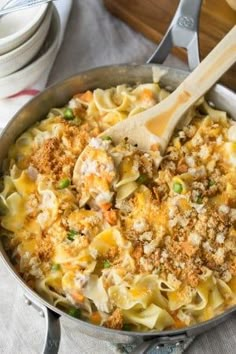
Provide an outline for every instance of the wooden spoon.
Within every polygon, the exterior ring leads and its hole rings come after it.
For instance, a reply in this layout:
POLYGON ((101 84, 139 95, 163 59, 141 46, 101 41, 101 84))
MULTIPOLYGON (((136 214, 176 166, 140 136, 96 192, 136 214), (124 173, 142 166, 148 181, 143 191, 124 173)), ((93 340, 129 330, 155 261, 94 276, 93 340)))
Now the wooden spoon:
MULTIPOLYGON (((176 127, 180 122, 183 116, 190 107, 213 86, 220 77, 233 65, 236 60, 236 26, 234 26, 230 32, 220 42, 188 77, 179 85, 177 89, 173 92, 164 100, 147 110, 129 118, 104 131, 99 137, 106 136, 111 137, 114 144, 117 144, 127 137, 131 143, 137 143, 140 150, 149 151, 156 145, 160 147, 160 153, 163 154, 176 127)), ((86 147, 79 157, 75 165, 74 170, 73 180, 76 185, 78 181, 80 173, 80 166, 86 155, 86 147)))

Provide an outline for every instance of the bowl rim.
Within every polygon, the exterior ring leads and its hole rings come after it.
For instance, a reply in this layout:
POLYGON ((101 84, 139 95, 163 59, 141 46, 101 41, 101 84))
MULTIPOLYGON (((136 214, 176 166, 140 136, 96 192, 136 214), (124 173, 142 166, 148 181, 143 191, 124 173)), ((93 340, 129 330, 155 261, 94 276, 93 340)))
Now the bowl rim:
MULTIPOLYGON (((5 45, 9 45, 10 40, 11 41, 14 41, 26 33, 34 26, 38 23, 40 23, 48 8, 49 4, 47 2, 46 4, 42 4, 42 5, 38 7, 38 10, 32 20, 26 23, 26 25, 22 28, 18 30, 18 31, 8 35, 1 38, 0 39, 0 47, 5 45)), ((29 10, 27 9, 25 10, 21 11, 23 12, 29 10)))
MULTIPOLYGON (((61 23, 59 15, 56 6, 52 5, 53 8, 51 21, 48 33, 53 32, 49 37, 49 44, 44 50, 45 41, 41 49, 37 55, 32 59, 32 61, 20 69, 4 77, 0 77, 0 99, 4 99, 16 94, 23 89, 29 85, 33 85, 33 82, 26 84, 25 86, 19 85, 19 82, 22 82, 22 80, 28 73, 32 77, 36 78, 36 73, 38 73, 37 79, 42 73, 42 68, 40 71, 39 68, 40 64, 44 62, 50 56, 54 53, 56 55, 59 44, 60 37, 61 31, 61 23), (14 81, 14 87, 21 86, 20 88, 17 88, 11 92, 5 94, 1 94, 2 92, 11 91, 10 89, 5 88, 11 86, 14 81)), ((45 72, 47 70, 44 68, 45 72)))
POLYGON ((50 6, 47 11, 44 17, 40 26, 38 27, 33 35, 19 46, 12 50, 0 56, 0 78, 10 75, 24 67, 33 59, 42 46, 49 30, 50 26, 51 19, 52 13, 52 7, 50 6))

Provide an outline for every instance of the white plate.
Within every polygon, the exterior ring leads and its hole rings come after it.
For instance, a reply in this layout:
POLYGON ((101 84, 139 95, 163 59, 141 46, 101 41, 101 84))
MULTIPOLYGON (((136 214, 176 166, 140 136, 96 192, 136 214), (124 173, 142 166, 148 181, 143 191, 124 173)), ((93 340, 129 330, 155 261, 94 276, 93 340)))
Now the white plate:
POLYGON ((45 39, 49 29, 52 13, 52 6, 49 6, 45 16, 41 24, 32 37, 31 37, 25 42, 20 46, 9 52, 5 54, 0 56, 0 78, 8 75, 13 73, 27 64, 34 57, 41 47, 45 39))
POLYGON ((32 86, 38 79, 44 75, 49 71, 57 53, 58 48, 61 29, 60 20, 58 13, 55 7, 53 6, 52 20, 46 41, 37 56, 30 64, 18 71, 12 74, 2 78, 0 78, 0 99, 8 97, 17 93, 24 89, 32 86))
MULTIPOLYGON (((48 6, 48 4, 43 4, 43 5, 32 7, 28 9, 15 12, 5 15, 0 18, 0 55, 8 52, 12 50, 20 45, 32 36, 32 35, 36 30, 41 22, 44 16, 48 6)), ((7 0, 0 0, 0 8, 5 4, 7 0)))

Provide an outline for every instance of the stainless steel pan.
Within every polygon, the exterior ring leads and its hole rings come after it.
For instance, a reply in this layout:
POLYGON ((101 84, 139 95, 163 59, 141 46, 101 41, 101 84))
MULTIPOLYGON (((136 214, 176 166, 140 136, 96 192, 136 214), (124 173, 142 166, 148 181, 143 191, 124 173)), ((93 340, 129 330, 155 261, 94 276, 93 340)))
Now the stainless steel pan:
MULTIPOLYGON (((152 68, 157 67, 167 72, 161 79, 161 85, 173 89, 177 87, 188 74, 187 72, 152 63, 162 63, 169 53, 173 46, 179 46, 187 49, 189 66, 191 70, 199 63, 198 40, 198 21, 201 4, 201 0, 181 0, 175 16, 163 40, 147 64, 141 65, 118 65, 99 68, 87 71, 74 76, 45 90, 22 108, 14 117, 3 131, 0 137, 0 165, 6 155, 9 147, 22 132, 38 120, 42 119, 52 107, 62 106, 76 93, 97 88, 106 88, 124 83, 131 84, 152 82, 152 68)), ((117 343, 135 343, 140 345, 133 351, 137 354, 146 353, 151 349, 161 345, 170 344, 177 345, 182 343, 188 338, 206 331, 227 319, 236 310, 235 306, 221 315, 210 320, 193 326, 177 330, 140 333, 114 330, 89 324, 69 316, 43 299, 28 287, 14 269, 0 242, 0 253, 7 267, 24 290, 27 303, 34 306, 46 320, 46 333, 43 354, 57 353, 60 341, 60 327, 59 320, 60 316, 66 316, 77 323, 78 331, 97 338, 117 343)), ((221 85, 217 85, 208 93, 207 98, 220 109, 227 111, 232 118, 236 120, 236 94, 221 85)))

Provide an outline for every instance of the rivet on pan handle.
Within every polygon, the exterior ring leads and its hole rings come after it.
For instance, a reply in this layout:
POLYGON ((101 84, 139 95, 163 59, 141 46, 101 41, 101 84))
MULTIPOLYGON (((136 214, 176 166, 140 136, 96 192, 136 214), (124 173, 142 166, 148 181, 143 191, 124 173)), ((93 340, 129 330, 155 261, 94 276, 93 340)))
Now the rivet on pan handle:
POLYGON ((198 35, 199 19, 202 0, 195 0, 191 1, 187 0, 180 0, 179 4, 173 19, 163 39, 152 56, 148 59, 147 63, 158 63, 160 64, 164 62, 173 47, 179 47, 187 49, 188 63, 189 67, 191 71, 196 67, 197 67, 200 62, 199 52, 198 35))

